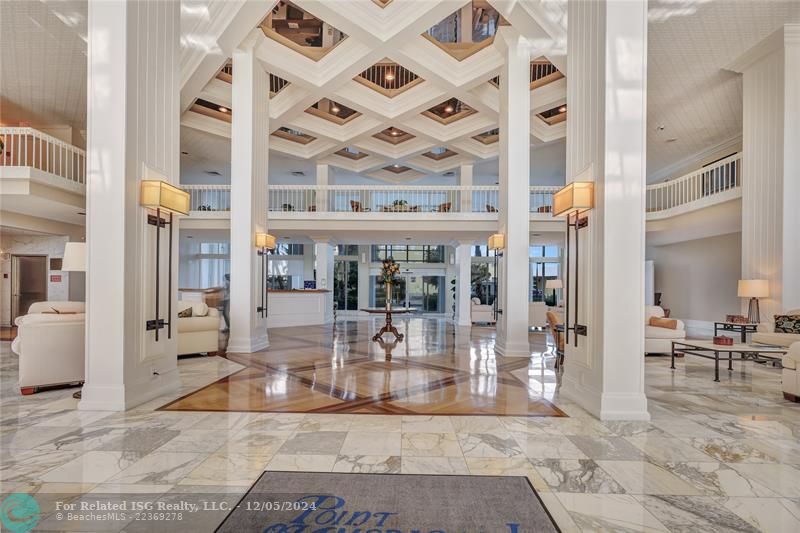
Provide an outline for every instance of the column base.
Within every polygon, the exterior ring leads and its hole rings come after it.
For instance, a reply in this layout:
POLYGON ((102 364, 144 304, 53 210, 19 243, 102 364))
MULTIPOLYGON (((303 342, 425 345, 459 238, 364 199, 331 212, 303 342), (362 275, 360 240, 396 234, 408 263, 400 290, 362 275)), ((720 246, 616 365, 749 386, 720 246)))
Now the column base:
POLYGON ((524 342, 518 341, 514 342, 507 339, 498 337, 495 342, 494 350, 497 355, 501 355, 507 357, 530 357, 531 355, 530 345, 527 339, 527 334, 524 342))
POLYGON ((647 407, 647 399, 645 393, 620 393, 602 392, 590 387, 582 385, 568 375, 567 371, 562 376, 562 384, 560 391, 564 397, 576 403, 588 412, 601 420, 608 421, 649 421, 650 417, 647 407))
POLYGON ((253 353, 264 350, 269 347, 269 342, 268 335, 265 333, 264 335, 256 337, 241 337, 237 338, 231 337, 226 350, 227 353, 253 353))
POLYGON ((157 379, 150 382, 135 384, 96 385, 85 383, 81 391, 81 399, 78 405, 78 410, 99 411, 125 411, 166 394, 172 393, 180 388, 180 382, 177 369, 166 374, 159 375, 157 379))

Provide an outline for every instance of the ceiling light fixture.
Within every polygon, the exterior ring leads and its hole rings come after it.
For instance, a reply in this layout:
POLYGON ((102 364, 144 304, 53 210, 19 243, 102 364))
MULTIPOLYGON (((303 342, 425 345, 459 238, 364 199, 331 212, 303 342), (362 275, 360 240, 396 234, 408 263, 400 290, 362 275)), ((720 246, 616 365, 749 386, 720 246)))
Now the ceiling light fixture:
POLYGON ((334 103, 330 109, 330 110, 332 113, 337 114, 340 112, 340 108, 335 104, 334 103))
POLYGON ((390 133, 392 136, 396 136, 399 135, 399 131, 394 129, 392 129, 390 133))
POLYGON ((393 71, 391 70, 387 70, 384 76, 385 80, 388 81, 392 81, 395 79, 395 75, 393 71))
POLYGON ((453 106, 449 104, 444 108, 444 112, 447 113, 452 113, 454 110, 453 106))
POLYGON ((399 168, 399 164, 394 164, 393 167, 395 168, 399 168))
POLYGON ((222 106, 219 106, 219 111, 223 113, 227 113, 229 111, 226 107, 222 106))
POLYGON ((559 113, 563 113, 566 112, 567 109, 565 105, 560 107, 559 106, 558 111, 559 113))

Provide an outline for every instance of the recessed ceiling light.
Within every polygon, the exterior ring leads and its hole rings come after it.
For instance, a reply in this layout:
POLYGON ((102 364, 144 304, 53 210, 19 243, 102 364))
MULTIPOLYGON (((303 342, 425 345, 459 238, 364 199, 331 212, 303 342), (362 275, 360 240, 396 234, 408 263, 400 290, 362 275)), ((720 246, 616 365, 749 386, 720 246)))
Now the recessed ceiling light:
POLYGON ((454 110, 453 106, 448 104, 444 109, 445 112, 448 113, 452 113, 454 110))
POLYGON ((565 105, 560 107, 559 106, 558 111, 559 113, 563 113, 566 112, 566 107, 565 105))
POLYGON ((222 106, 219 106, 219 111, 223 113, 227 113, 229 111, 226 107, 222 106))
POLYGON ((394 164, 393 167, 395 168, 399 168, 399 164, 394 164))
POLYGON ((387 70, 384 77, 386 81, 393 81, 395 78, 394 72, 391 70, 387 70))
POLYGON ((659 131, 663 131, 665 130, 665 126, 663 125, 658 125, 656 129, 659 131))
POLYGON ((330 109, 331 112, 335 114, 338 114, 340 110, 340 108, 334 104, 330 109))
POLYGON ((391 131, 391 135, 394 136, 395 136, 399 135, 399 131, 397 130, 392 129, 391 131))

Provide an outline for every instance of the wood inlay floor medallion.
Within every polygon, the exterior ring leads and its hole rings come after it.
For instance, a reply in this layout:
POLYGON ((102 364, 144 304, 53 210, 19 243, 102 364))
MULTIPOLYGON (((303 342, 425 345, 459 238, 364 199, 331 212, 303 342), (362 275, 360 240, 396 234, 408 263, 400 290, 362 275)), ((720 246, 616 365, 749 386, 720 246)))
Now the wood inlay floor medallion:
POLYGON ((340 320, 334 325, 314 327, 270 329, 270 348, 254 354, 227 353, 225 357, 247 367, 235 373, 164 406, 163 410, 385 414, 550 416, 567 416, 549 401, 555 391, 557 380, 552 367, 552 345, 543 333, 530 334, 532 357, 502 357, 494 353, 495 328, 474 328, 466 334, 443 320, 410 317, 396 321, 406 335, 404 341, 379 343, 370 340, 379 327, 378 320, 340 320))

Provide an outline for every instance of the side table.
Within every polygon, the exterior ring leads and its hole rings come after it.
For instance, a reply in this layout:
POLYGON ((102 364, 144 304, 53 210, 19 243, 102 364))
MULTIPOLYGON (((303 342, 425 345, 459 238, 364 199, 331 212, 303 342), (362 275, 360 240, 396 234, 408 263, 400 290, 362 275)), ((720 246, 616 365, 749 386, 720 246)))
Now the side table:
POLYGON ((741 337, 741 343, 746 344, 747 342, 747 333, 752 333, 757 331, 758 324, 750 323, 719 322, 718 322, 714 322, 714 336, 717 336, 719 331, 739 332, 741 337))

